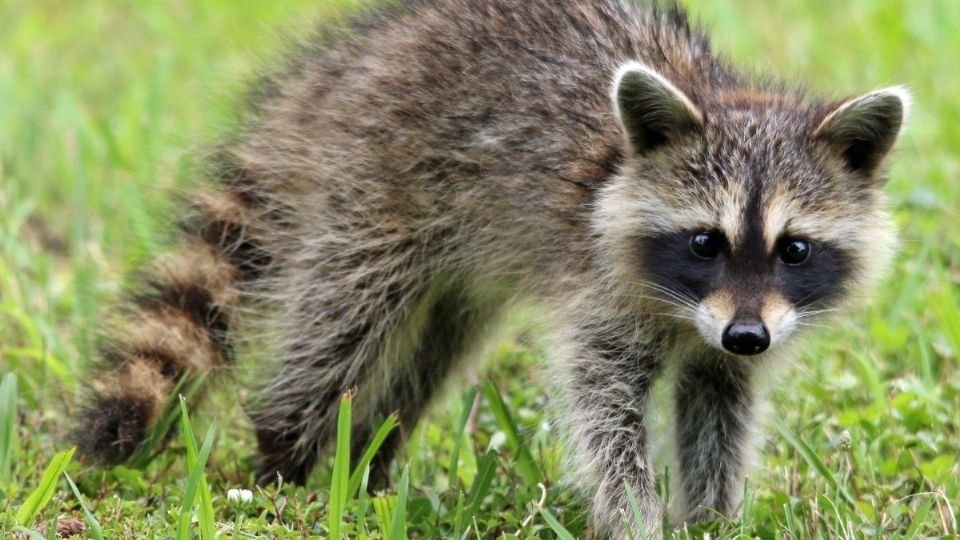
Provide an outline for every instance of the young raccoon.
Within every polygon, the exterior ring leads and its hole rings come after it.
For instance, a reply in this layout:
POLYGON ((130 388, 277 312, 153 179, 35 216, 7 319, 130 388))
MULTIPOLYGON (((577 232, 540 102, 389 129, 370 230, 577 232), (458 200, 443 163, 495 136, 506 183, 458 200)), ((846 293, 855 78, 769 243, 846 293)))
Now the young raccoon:
MULTIPOLYGON (((144 439, 176 381, 227 365, 238 320, 268 330, 281 357, 254 416, 259 447, 259 479, 303 482, 334 435, 338 398, 355 387, 354 451, 365 447, 373 420, 397 411, 408 434, 434 395, 500 312, 515 301, 536 302, 556 323, 558 352, 549 362, 575 481, 593 500, 593 520, 601 531, 624 536, 625 485, 633 488, 650 531, 662 522, 648 452, 647 408, 650 386, 667 367, 676 373, 674 414, 682 494, 679 518, 692 522, 737 511, 750 444, 748 433, 763 393, 753 381, 764 366, 783 362, 799 329, 864 292, 889 260, 894 240, 882 193, 884 161, 904 123, 909 98, 901 88, 884 89, 842 101, 824 100, 779 84, 746 76, 717 56, 679 8, 636 7, 617 0, 422 0, 367 14, 344 29, 326 28, 300 48, 283 72, 268 78, 244 130, 214 158, 215 186, 196 198, 178 250, 148 271, 147 291, 135 297, 106 353, 80 430, 81 450, 108 463, 124 461, 144 439)), ((381 473, 403 438, 392 439, 377 458, 381 473)))

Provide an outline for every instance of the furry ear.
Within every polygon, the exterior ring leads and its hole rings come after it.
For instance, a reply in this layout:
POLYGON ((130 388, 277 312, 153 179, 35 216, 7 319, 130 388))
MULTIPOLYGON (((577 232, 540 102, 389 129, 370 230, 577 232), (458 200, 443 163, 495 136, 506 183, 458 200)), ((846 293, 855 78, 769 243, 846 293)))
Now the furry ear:
POLYGON ((825 141, 836 148, 845 161, 849 170, 869 176, 874 172, 894 145, 905 123, 911 101, 909 93, 900 86, 875 91, 842 103, 825 118, 814 131, 814 138, 825 141))
POLYGON ((703 124, 703 115, 688 97, 657 71, 639 62, 629 62, 619 69, 614 79, 612 98, 617 116, 625 132, 629 145, 634 152, 642 154, 654 149, 675 137, 689 130, 699 129, 703 124))

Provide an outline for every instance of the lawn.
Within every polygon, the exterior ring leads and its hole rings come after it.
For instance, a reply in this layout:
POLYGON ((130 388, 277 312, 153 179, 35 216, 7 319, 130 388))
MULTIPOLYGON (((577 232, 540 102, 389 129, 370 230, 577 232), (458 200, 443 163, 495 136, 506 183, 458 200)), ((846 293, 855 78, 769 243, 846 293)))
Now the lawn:
MULTIPOLYGON (((327 537, 343 518, 342 536, 560 538, 587 534, 583 504, 560 483, 562 449, 544 414, 545 396, 537 361, 544 355, 533 313, 515 313, 501 339, 490 347, 488 364, 448 391, 417 430, 393 472, 393 490, 370 496, 349 494, 340 484, 349 470, 341 463, 319 467, 306 488, 254 489, 251 462, 254 446, 243 404, 251 359, 241 360, 230 391, 216 391, 202 404, 188 399, 193 429, 180 430, 166 451, 145 468, 96 469, 71 460, 65 467, 76 488, 61 473, 78 394, 87 384, 81 367, 92 352, 100 316, 124 284, 124 275, 162 249, 177 190, 190 185, 203 149, 235 122, 245 83, 282 52, 286 37, 304 33, 312 20, 338 16, 357 4, 346 0, 164 0, 0 0, 0 376, 6 374, 0 393, 0 537, 11 537, 17 527, 39 531, 57 520, 84 520, 88 537, 120 538, 185 537, 264 538, 327 537), (481 396, 475 422, 463 429, 473 395, 481 396)), ((762 457, 749 481, 741 517, 696 530, 668 531, 680 538, 924 538, 957 536, 960 500, 960 262, 960 84, 960 2, 891 0, 836 2, 824 0, 699 0, 684 2, 710 26, 717 46, 745 65, 772 72, 838 96, 896 83, 908 85, 917 101, 888 184, 902 238, 897 264, 870 309, 831 322, 811 344, 774 397, 762 457)), ((870 256, 870 238, 863 238, 864 256, 870 256)))

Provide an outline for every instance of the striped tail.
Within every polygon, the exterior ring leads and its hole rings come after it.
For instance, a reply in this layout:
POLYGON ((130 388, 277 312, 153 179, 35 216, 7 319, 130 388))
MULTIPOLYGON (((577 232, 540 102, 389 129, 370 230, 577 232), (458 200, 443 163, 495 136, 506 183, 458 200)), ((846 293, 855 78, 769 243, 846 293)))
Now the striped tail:
POLYGON ((189 383, 200 376, 228 365, 231 355, 231 328, 245 284, 257 279, 270 263, 270 259, 254 239, 251 201, 243 196, 226 192, 199 195, 193 200, 196 212, 182 227, 184 233, 176 250, 154 262, 140 282, 141 290, 130 296, 105 344, 91 379, 91 394, 74 433, 81 454, 98 463, 113 464, 127 461, 149 436, 177 383, 189 383))

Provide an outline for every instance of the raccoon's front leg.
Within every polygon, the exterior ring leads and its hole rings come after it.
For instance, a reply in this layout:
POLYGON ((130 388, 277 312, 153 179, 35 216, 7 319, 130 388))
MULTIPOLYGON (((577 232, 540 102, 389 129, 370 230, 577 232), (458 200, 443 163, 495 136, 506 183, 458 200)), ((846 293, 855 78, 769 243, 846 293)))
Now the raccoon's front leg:
POLYGON ((578 330, 566 360, 559 363, 561 370, 559 381, 563 389, 567 409, 563 419, 569 432, 573 473, 587 493, 594 493, 592 510, 594 526, 615 538, 626 538, 628 526, 637 538, 657 536, 661 526, 662 510, 655 489, 653 472, 648 455, 646 417, 650 387, 660 370, 658 340, 645 336, 641 327, 631 321, 621 321, 617 324, 590 323, 578 330), (626 490, 629 484, 638 499, 644 531, 636 526, 626 490))
POLYGON ((675 395, 677 448, 680 467, 682 498, 679 516, 681 520, 692 523, 716 519, 717 513, 728 516, 736 512, 743 494, 744 469, 750 451, 749 432, 756 398, 751 383, 752 370, 749 362, 717 352, 706 352, 702 356, 691 359, 682 368, 675 395))

